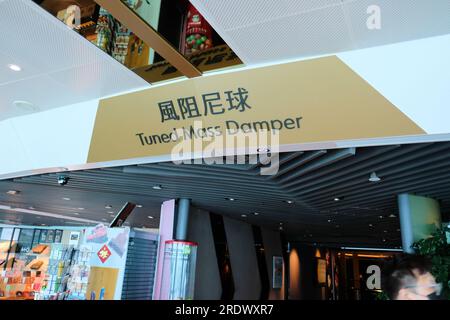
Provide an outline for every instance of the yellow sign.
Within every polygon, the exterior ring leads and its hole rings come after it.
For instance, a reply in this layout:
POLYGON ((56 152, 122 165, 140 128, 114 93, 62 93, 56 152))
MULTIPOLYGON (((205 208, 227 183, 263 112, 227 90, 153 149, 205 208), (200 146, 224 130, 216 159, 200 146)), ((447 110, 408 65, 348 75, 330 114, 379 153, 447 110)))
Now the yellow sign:
POLYGON ((335 56, 317 59, 197 78, 108 99, 102 100, 99 106, 88 158, 89 163, 135 158, 170 155, 174 147, 183 139, 202 141, 222 136, 227 129, 230 135, 278 129, 280 146, 307 143, 423 134, 423 130, 339 59, 335 56), (195 125, 195 121, 201 121, 201 129, 195 125))

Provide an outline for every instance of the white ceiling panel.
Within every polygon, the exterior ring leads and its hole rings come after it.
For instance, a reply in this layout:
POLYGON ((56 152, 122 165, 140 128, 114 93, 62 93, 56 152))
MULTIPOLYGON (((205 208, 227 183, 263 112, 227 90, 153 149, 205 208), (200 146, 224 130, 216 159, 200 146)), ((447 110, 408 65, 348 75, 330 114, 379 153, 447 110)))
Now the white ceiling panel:
POLYGON ((32 103, 38 110, 36 111, 43 111, 62 106, 61 105, 61 100, 65 101, 78 99, 76 95, 67 91, 65 87, 47 75, 46 74, 35 77, 26 79, 6 84, 8 85, 0 85, 0 117, 3 119, 29 114, 29 111, 14 106, 14 101, 27 101, 32 103))
POLYGON ((2 0, 0 4, 0 53, 0 121, 14 116, 18 116, 28 113, 14 107, 13 102, 19 100, 28 101, 42 111, 57 107, 73 104, 140 88, 148 87, 148 83, 109 56, 85 39, 68 28, 57 19, 30 0, 2 0), (23 69, 19 72, 14 72, 8 68, 8 64, 17 64, 23 69))
POLYGON ((317 0, 313 1, 307 0, 278 0, 274 1, 258 0, 250 0, 244 1, 240 0, 212 1, 201 0, 197 1, 190 1, 198 6, 205 6, 208 14, 214 18, 215 22, 219 24, 221 29, 227 31, 237 29, 271 21, 285 17, 314 10, 321 9, 340 4, 342 0, 317 0), (226 14, 231 12, 235 14, 226 14))
POLYGON ((379 0, 375 1, 369 0, 250 0, 246 1, 236 0, 191 0, 214 28, 247 65, 276 62, 291 59, 305 58, 322 54, 330 54, 434 36, 450 33, 450 0, 379 0), (372 13, 368 9, 372 4, 380 7, 381 30, 368 30, 367 21, 372 13))
POLYGON ((344 4, 345 11, 348 15, 352 30, 353 35, 357 46, 362 48, 424 38, 442 34, 450 33, 450 0, 415 1, 413 0, 377 0, 376 3, 379 6, 381 15, 381 29, 377 30, 368 30, 366 23, 368 16, 366 12, 367 8, 375 2, 372 0, 359 0, 344 4))
MULTIPOLYGON (((3 52, 3 46, 0 46, 0 63, 1 67, 0 76, 0 86, 3 85, 14 82, 38 76, 42 74, 37 65, 33 60, 24 60, 19 55, 15 55, 9 56, 3 52), (11 64, 17 65, 22 68, 21 72, 14 72, 6 67, 11 64)), ((0 40, 2 37, 1 32, 0 34, 0 40)))
POLYGON ((345 20, 345 16, 341 6, 329 6, 323 9, 311 11, 307 14, 299 14, 281 18, 265 23, 254 25, 240 29, 234 29, 228 33, 239 48, 237 51, 238 55, 245 61, 253 62, 272 61, 276 57, 283 57, 283 59, 295 58, 299 56, 299 52, 307 52, 312 55, 324 54, 330 51, 340 51, 349 48, 353 48, 352 40, 349 34, 345 20), (248 44, 243 47, 239 44, 248 44))

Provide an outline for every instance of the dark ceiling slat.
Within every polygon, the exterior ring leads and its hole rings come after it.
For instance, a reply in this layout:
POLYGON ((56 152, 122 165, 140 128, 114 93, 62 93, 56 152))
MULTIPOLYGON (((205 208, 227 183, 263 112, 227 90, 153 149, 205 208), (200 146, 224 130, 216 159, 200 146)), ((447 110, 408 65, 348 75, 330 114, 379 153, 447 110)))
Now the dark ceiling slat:
MULTIPOLYGON (((33 190, 45 189, 45 207, 58 213, 65 209, 60 198, 67 194, 82 201, 96 195, 108 201, 132 199, 145 202, 147 209, 136 214, 130 222, 144 225, 147 213, 157 217, 161 201, 182 197, 191 198, 194 206, 248 222, 267 226, 276 231, 282 221, 285 230, 291 235, 297 232, 314 235, 309 241, 323 241, 335 238, 344 243, 353 243, 355 239, 367 239, 367 243, 374 245, 384 238, 388 241, 382 245, 399 245, 399 224, 396 194, 404 190, 441 199, 441 212, 450 212, 450 142, 435 143, 370 147, 352 149, 337 149, 325 151, 310 151, 280 154, 280 165, 278 174, 270 179, 259 175, 259 165, 176 165, 172 163, 150 164, 127 167, 139 169, 139 173, 132 173, 122 167, 115 167, 69 172, 71 180, 67 186, 61 188, 56 181, 58 173, 28 177, 0 183, 10 185, 7 190, 24 187, 33 190), (374 184, 367 181, 371 171, 376 171, 383 181, 374 184), (163 190, 153 190, 153 185, 163 185, 163 190), (344 197, 342 201, 332 202, 334 196, 344 197), (237 201, 226 201, 225 197, 233 197, 237 201), (285 200, 294 200, 294 204, 287 204, 285 200), (397 217, 387 218, 391 213, 395 213, 397 217), (246 214, 248 218, 242 218, 240 214, 246 214), (59 200, 48 196, 54 194, 59 200), (140 173, 142 168, 148 174, 140 173), (255 211, 261 214, 254 217, 255 211)), ((0 203, 7 202, 25 207, 29 204, 26 197, 9 198, 0 194, 0 203)), ((101 218, 105 216, 104 205, 87 217, 83 211, 81 217, 101 218)), ((68 216, 74 212, 74 208, 65 210, 68 216)), ((147 225, 154 224, 156 220, 147 221, 147 225)))
MULTIPOLYGON (((157 192, 162 193, 169 191, 178 191, 188 189, 193 190, 197 190, 200 192, 216 190, 222 190, 222 192, 233 190, 238 190, 242 192, 248 192, 256 195, 259 193, 274 197, 275 196, 285 197, 285 193, 274 186, 255 187, 254 184, 249 183, 227 182, 226 184, 218 182, 203 182, 199 185, 198 181, 184 182, 178 182, 179 186, 176 185, 177 182, 172 182, 166 181, 162 183, 164 187, 162 191, 157 192)), ((86 186, 89 186, 93 188, 105 187, 103 190, 108 190, 109 185, 119 186, 122 188, 127 187, 129 190, 133 188, 140 191, 133 191, 133 193, 139 192, 139 194, 154 193, 155 191, 151 187, 159 183, 147 184, 135 184, 130 181, 125 185, 121 184, 103 177, 95 177, 96 183, 94 184, 90 184, 86 183, 86 186)), ((77 177, 71 182, 71 186, 74 186, 76 182, 78 183, 85 183, 85 178, 77 177)))
POLYGON ((385 172, 383 180, 377 183, 372 183, 367 179, 367 175, 355 178, 353 183, 350 182, 334 188, 322 189, 319 192, 304 194, 300 197, 306 201, 313 201, 318 198, 327 197, 345 197, 362 191, 360 190, 366 190, 373 194, 374 190, 376 190, 397 185, 403 185, 410 182, 414 182, 419 180, 428 178, 430 175, 439 177, 441 175, 450 171, 450 164, 446 164, 446 167, 428 171, 419 169, 420 173, 414 170, 410 170, 409 166, 405 166, 400 170, 395 170, 402 173, 395 175, 387 171, 385 172))
MULTIPOLYGON (((425 148, 422 146, 411 146, 407 148, 403 147, 397 150, 384 154, 379 155, 378 157, 372 158, 369 160, 352 166, 346 169, 338 171, 338 172, 322 179, 318 179, 316 183, 320 183, 320 186, 312 187, 310 183, 304 186, 308 192, 310 191, 322 189, 327 186, 336 184, 337 181, 342 181, 342 178, 349 180, 354 178, 349 178, 352 174, 360 172, 366 169, 366 174, 369 174, 374 171, 378 166, 389 165, 389 160, 395 158, 402 156, 406 154, 415 154, 416 151, 425 148)), ((296 186, 290 190, 296 193, 300 190, 305 190, 303 185, 298 181, 296 186)), ((304 193, 298 193, 299 195, 304 193)))
MULTIPOLYGON (((152 187, 156 185, 162 185, 166 187, 164 189, 169 190, 171 185, 175 183, 192 188, 205 187, 224 189, 238 188, 244 190, 257 190, 254 184, 245 180, 237 181, 228 181, 225 185, 222 180, 208 182, 204 182, 199 185, 198 179, 193 179, 189 181, 176 179, 172 181, 169 177, 163 180, 149 176, 145 176, 144 179, 141 174, 138 181, 137 175, 127 175, 116 173, 110 173, 107 175, 101 172, 88 172, 82 173, 72 174, 70 182, 67 186, 73 186, 75 182, 85 183, 88 186, 98 188, 100 183, 108 183, 113 186, 127 186, 135 188, 139 190, 149 190, 153 192, 152 187), (152 182, 150 178, 157 179, 152 182)), ((278 194, 283 196, 284 192, 280 190, 274 185, 266 185, 258 192, 267 192, 274 195, 278 194)), ((56 179, 51 178, 42 180, 38 178, 34 178, 27 182, 48 184, 55 185, 56 179)))
MULTIPOLYGON (((416 189, 412 186, 408 185, 401 187, 397 187, 375 194, 365 194, 362 196, 357 197, 353 197, 347 200, 345 204, 368 203, 372 203, 386 198, 386 196, 395 197, 395 195, 403 193, 420 194, 425 193, 429 193, 426 188, 433 187, 433 191, 437 188, 443 187, 448 188, 450 187, 450 181, 437 181, 433 179, 433 182, 427 183, 425 181, 419 182, 415 185, 420 187, 416 189)), ((317 208, 325 208, 329 206, 326 200, 325 201, 316 203, 317 208)), ((446 178, 450 180, 450 175, 447 175, 446 178)))
POLYGON ((313 152, 305 153, 304 152, 303 156, 297 158, 297 157, 288 162, 283 164, 282 168, 280 168, 276 174, 267 177, 266 180, 272 180, 282 176, 290 172, 291 172, 297 168, 302 166, 326 154, 328 152, 325 150, 321 150, 313 152))
POLYGON ((200 174, 203 172, 206 172, 214 174, 221 174, 227 176, 254 176, 258 174, 259 170, 249 168, 249 170, 240 169, 238 170, 230 168, 233 166, 227 165, 202 165, 198 164, 186 165, 178 165, 170 163, 162 163, 164 164, 144 165, 138 165, 138 167, 149 168, 160 168, 183 172, 194 172, 200 174))
MULTIPOLYGON (((154 166, 140 166, 136 167, 124 167, 124 173, 146 174, 149 175, 158 175, 162 177, 179 177, 181 178, 186 177, 202 179, 209 179, 216 180, 220 179, 230 181, 242 181, 242 177, 237 173, 233 174, 220 171, 216 169, 211 170, 207 170, 210 174, 205 174, 205 170, 198 168, 194 168, 193 166, 189 168, 176 168, 168 166, 164 168, 158 168, 154 166)), ((252 181, 257 183, 261 180, 253 175, 246 176, 246 181, 252 181)))
POLYGON ((322 169, 311 172, 301 177, 294 182, 288 185, 291 191, 295 191, 297 186, 303 188, 307 188, 330 180, 335 178, 337 174, 342 176, 346 174, 346 172, 353 172, 358 164, 392 151, 400 147, 399 145, 393 145, 389 146, 363 150, 357 149, 357 153, 355 157, 350 158, 346 161, 342 161, 329 166, 322 169))
POLYGON ((277 183, 279 183, 285 188, 289 187, 289 183, 285 183, 307 173, 329 165, 336 162, 347 158, 355 155, 356 149, 354 148, 348 148, 344 149, 338 150, 330 152, 325 155, 318 160, 311 162, 300 169, 288 175, 288 176, 277 179, 277 183))
MULTIPOLYGON (((386 170, 386 168, 397 166, 422 157, 428 158, 424 155, 429 155, 433 153, 437 153, 450 148, 450 146, 446 145, 430 146, 431 150, 423 149, 418 151, 413 148, 408 149, 408 155, 404 156, 394 160, 388 161, 395 156, 387 155, 384 157, 378 158, 368 163, 361 166, 355 167, 353 171, 349 172, 342 172, 335 176, 331 176, 328 183, 322 183, 320 186, 309 188, 302 192, 296 192, 295 196, 302 196, 306 194, 312 193, 318 190, 325 192, 332 191, 337 188, 341 189, 354 184, 354 180, 357 179, 365 174, 368 179, 370 173, 376 171, 386 170), (367 169, 367 171, 361 171, 367 169), (341 179, 337 178, 341 177, 341 179)), ((299 189, 296 188, 293 192, 299 189)))

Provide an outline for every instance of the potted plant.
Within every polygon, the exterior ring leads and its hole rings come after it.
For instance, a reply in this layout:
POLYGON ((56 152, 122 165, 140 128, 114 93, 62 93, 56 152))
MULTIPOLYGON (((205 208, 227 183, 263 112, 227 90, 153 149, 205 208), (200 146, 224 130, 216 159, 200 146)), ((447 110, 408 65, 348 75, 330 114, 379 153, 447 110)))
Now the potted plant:
POLYGON ((422 255, 426 256, 432 261, 432 273, 438 283, 442 283, 443 287, 443 294, 445 298, 450 299, 450 246, 447 242, 446 231, 442 229, 439 229, 429 237, 415 242, 412 246, 416 253, 422 255))

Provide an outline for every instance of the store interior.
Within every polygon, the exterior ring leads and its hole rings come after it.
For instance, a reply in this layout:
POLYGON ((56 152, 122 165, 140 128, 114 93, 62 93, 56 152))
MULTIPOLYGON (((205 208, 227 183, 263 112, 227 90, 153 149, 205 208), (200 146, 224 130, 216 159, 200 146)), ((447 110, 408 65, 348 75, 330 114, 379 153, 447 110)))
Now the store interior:
MULTIPOLYGON (((70 26, 76 32, 151 84, 185 76, 180 72, 168 61, 117 19, 106 9, 93 0, 32 0, 37 4, 64 23, 70 26), (79 25, 75 25, 75 11, 74 6, 80 8, 80 15, 79 25)), ((141 19, 165 41, 167 45, 184 57, 201 72, 242 66, 242 62, 232 51, 227 44, 188 0, 128 0, 123 2, 128 10, 137 18, 141 19)))

